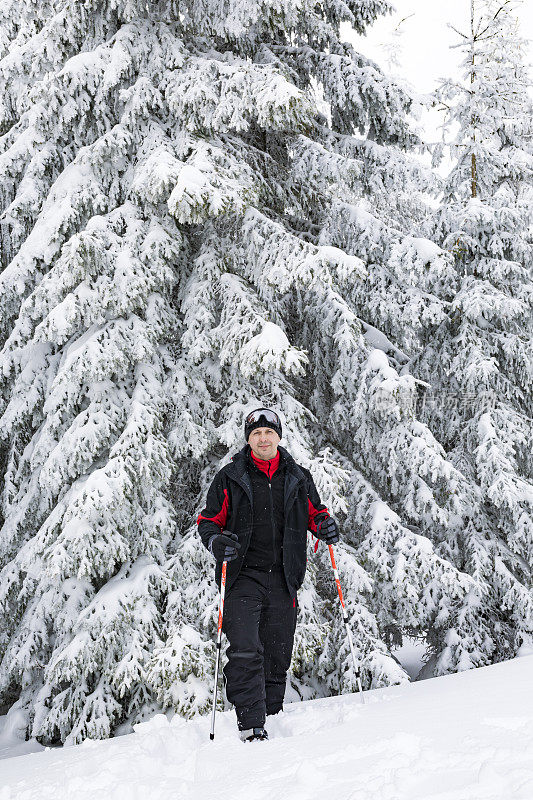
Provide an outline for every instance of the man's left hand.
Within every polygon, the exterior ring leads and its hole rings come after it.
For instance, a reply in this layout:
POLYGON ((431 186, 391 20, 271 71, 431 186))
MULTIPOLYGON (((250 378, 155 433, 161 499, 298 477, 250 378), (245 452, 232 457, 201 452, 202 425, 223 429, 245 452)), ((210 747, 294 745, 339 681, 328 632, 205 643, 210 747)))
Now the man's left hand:
POLYGON ((324 541, 328 545, 338 542, 340 538, 335 520, 332 517, 328 516, 317 523, 316 537, 324 541))

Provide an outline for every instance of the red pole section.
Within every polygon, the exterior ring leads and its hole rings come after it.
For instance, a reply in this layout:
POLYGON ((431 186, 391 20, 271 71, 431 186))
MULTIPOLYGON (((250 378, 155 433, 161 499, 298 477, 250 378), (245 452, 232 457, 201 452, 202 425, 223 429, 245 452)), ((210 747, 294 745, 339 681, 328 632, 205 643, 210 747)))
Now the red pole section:
POLYGON ((357 686, 361 697, 361 701, 364 705, 364 697, 360 677, 360 672, 356 658, 353 643, 352 633, 350 627, 345 607, 343 595, 336 564, 332 545, 328 545, 335 581, 342 609, 343 620, 345 624, 356 676, 357 686))

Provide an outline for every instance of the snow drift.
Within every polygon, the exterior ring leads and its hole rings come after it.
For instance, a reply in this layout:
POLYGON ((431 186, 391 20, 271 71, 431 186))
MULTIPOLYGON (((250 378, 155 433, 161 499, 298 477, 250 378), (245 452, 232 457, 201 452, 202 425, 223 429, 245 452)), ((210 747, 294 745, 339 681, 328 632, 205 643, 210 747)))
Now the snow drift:
POLYGON ((268 720, 269 742, 242 743, 238 740, 233 710, 217 715, 215 741, 209 741, 209 716, 188 721, 176 716, 170 721, 162 714, 136 727, 135 733, 106 741, 85 741, 82 745, 23 755, 0 762, 0 800, 181 800, 323 800, 327 795, 338 800, 531 800, 533 796, 533 702, 531 694, 533 655, 497 665, 407 685, 366 692, 364 706, 356 694, 290 704, 280 716, 268 720))

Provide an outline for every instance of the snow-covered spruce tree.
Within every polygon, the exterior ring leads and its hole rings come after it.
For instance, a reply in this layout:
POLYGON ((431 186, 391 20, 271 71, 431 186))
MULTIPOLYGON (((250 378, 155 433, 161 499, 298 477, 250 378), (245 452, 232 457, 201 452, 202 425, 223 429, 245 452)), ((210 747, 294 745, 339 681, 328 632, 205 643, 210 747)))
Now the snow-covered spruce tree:
MULTIPOLYGON (((403 151, 416 143, 405 122, 411 100, 370 62, 339 41, 339 24, 346 20, 361 32, 388 6, 384 0, 304 4, 170 2, 50 0, 46 5, 5 1, 0 9, 0 129, 1 223, 9 228, 9 251, 1 278, 2 355, 3 525, 0 536, 0 696, 5 707, 14 701, 28 713, 28 732, 46 741, 107 736, 123 719, 135 719, 153 699, 186 715, 206 709, 212 677, 216 596, 210 555, 199 545, 193 521, 210 478, 241 442, 243 414, 258 403, 273 403, 284 415, 286 444, 299 461, 312 469, 325 503, 345 522, 338 556, 366 687, 408 679, 387 648, 390 630, 445 628, 449 609, 466 594, 472 581, 443 559, 441 530, 461 522, 469 491, 427 428, 414 418, 415 380, 403 371, 418 334, 404 333, 406 319, 441 320, 445 311, 434 289, 449 280, 446 256, 425 241, 408 237, 406 220, 424 215, 419 190, 427 179, 403 151)), ((324 547, 310 563, 294 657, 295 685, 308 680, 316 693, 354 688, 354 680, 324 547)))
POLYGON ((148 661, 163 632, 162 602, 171 582, 162 568, 175 523, 167 495, 172 465, 162 425, 165 405, 163 343, 177 326, 170 298, 186 245, 170 214, 146 214, 135 191, 145 139, 157 138, 158 125, 150 118, 161 91, 149 82, 161 69, 161 58, 179 58, 175 35, 154 35, 154 23, 125 19, 126 11, 100 4, 56 3, 42 4, 2 4, 2 108, 0 156, 3 192, 3 221, 9 223, 12 258, 2 274, 2 413, 0 424, 6 455, 3 467, 0 598, 0 689, 5 706, 15 699, 28 713, 28 731, 46 740, 107 736, 126 715, 135 715, 152 698, 146 675, 148 661))
POLYGON ((533 559, 533 354, 531 334, 533 327, 533 240, 531 235, 533 188, 533 130, 525 42, 521 39, 513 3, 471 0, 471 30, 463 36, 464 57, 462 81, 447 80, 437 92, 446 114, 444 132, 452 131, 453 138, 435 152, 436 162, 447 148, 453 163, 446 180, 431 234, 454 256, 455 278, 442 297, 449 303, 447 315, 432 335, 414 367, 418 375, 432 384, 424 405, 425 420, 446 448, 454 465, 478 488, 479 504, 461 534, 450 544, 459 556, 456 566, 479 578, 478 593, 468 594, 466 607, 458 609, 456 630, 437 661, 437 673, 466 668, 510 657, 531 644, 533 629, 532 563, 533 559), (481 636, 481 620, 487 630, 481 636))
MULTIPOLYGON (((471 503, 468 483, 450 464, 429 430, 414 419, 415 382, 408 374, 401 378, 381 351, 387 351, 398 368, 409 358, 363 318, 374 320, 405 344, 414 347, 424 326, 441 320, 445 312, 434 290, 447 283, 451 269, 449 257, 429 242, 407 236, 407 220, 422 220, 426 209, 419 198, 432 179, 402 151, 415 142, 404 121, 411 102, 375 68, 330 34, 327 57, 302 23, 294 35, 300 42, 258 41, 254 58, 274 65, 295 82, 299 93, 308 92, 315 77, 330 111, 331 124, 316 112, 303 126, 281 131, 252 126, 239 138, 223 130, 225 149, 258 171, 261 190, 246 208, 232 200, 240 215, 213 219, 209 204, 204 202, 205 224, 195 231, 195 260, 182 298, 183 332, 177 369, 172 374, 170 394, 176 401, 176 419, 171 439, 179 465, 177 484, 203 492, 213 473, 241 440, 244 412, 258 403, 274 403, 285 414, 288 449, 313 471, 322 496, 335 513, 350 514, 338 560, 346 582, 349 611, 367 687, 407 679, 405 674, 391 658, 385 639, 400 635, 403 628, 446 631, 452 607, 463 599, 474 579, 459 573, 439 552, 444 530, 459 527, 471 503), (422 527, 416 535, 402 524, 400 515, 422 527), (333 243, 357 253, 350 258, 333 243), (422 531, 435 535, 436 548, 422 531), (416 332, 404 332, 411 322, 416 332), (366 559, 367 572, 357 560, 366 559)), ((188 714, 208 708, 212 669, 216 594, 208 555, 198 550, 194 526, 180 542, 174 559, 177 590, 170 599, 170 637, 155 653, 152 675, 160 701, 188 714)), ((317 693, 355 688, 355 683, 328 562, 322 549, 311 565, 303 591, 293 666, 298 691, 311 682, 317 693)), ((221 136, 221 121, 211 122, 221 136)))

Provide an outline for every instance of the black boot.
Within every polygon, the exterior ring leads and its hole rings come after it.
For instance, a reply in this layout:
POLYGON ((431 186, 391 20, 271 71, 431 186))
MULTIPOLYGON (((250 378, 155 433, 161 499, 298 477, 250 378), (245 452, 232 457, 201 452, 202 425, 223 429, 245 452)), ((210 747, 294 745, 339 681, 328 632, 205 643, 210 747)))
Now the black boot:
POLYGON ((262 727, 253 728, 239 731, 239 736, 243 742, 249 741, 260 740, 268 740, 268 734, 266 730, 262 727))

